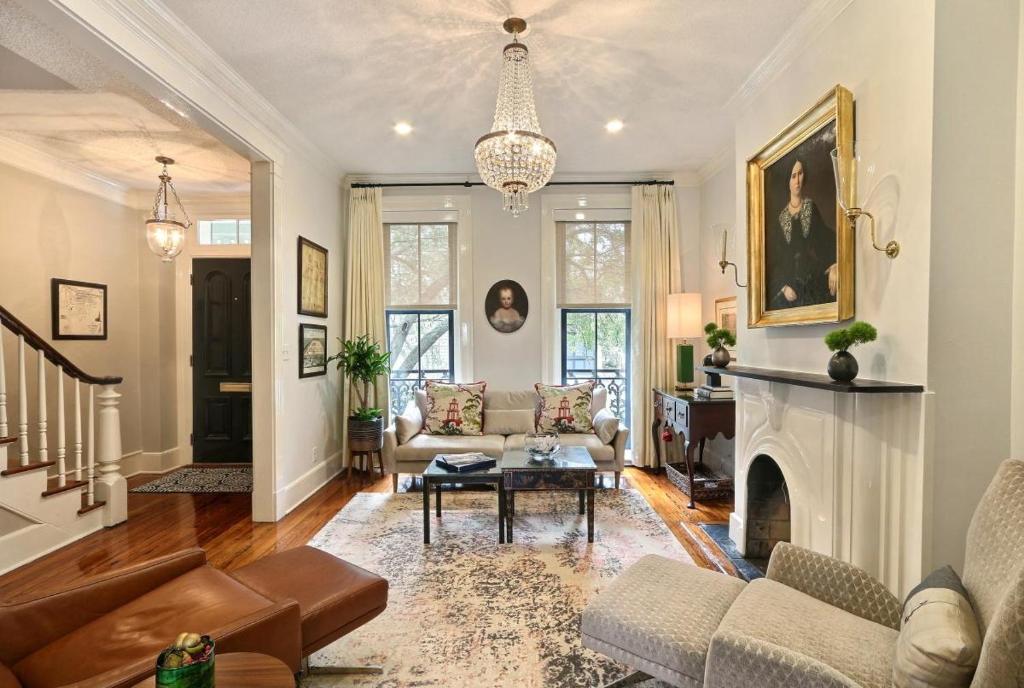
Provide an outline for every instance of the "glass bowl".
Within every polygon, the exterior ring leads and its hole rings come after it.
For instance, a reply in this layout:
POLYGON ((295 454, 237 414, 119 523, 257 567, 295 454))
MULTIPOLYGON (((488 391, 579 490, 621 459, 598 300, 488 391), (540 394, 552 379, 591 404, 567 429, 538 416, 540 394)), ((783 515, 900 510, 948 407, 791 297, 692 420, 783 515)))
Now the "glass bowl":
POLYGON ((525 438, 524 448, 529 455, 536 459, 550 459, 552 455, 560 449, 559 436, 556 432, 538 432, 536 433, 528 433, 525 438))

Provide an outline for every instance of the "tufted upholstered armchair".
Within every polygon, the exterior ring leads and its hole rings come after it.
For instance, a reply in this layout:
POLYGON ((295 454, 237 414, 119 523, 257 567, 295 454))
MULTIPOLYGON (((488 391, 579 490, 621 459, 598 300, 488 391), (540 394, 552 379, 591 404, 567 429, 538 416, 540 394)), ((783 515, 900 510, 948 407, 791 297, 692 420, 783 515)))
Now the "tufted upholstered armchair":
MULTIPOLYGON (((643 671, 616 683, 623 686, 651 675, 677 686, 720 688, 889 688, 892 684, 892 664, 900 625, 901 603, 880 583, 856 566, 784 542, 774 549, 766 577, 748 584, 659 557, 645 557, 619 577, 584 611, 582 625, 583 644, 643 671), (687 605, 677 606, 664 602, 663 590, 686 590, 687 605)), ((971 688, 1024 688, 1024 461, 1004 461, 975 511, 968 533, 963 582, 969 593, 984 643, 971 688)))

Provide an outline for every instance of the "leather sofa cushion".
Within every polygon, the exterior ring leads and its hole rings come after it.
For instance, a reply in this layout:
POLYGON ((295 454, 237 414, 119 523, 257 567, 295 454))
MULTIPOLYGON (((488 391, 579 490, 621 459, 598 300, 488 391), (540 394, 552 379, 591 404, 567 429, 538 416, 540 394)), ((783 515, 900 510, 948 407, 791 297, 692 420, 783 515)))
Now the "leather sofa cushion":
MULTIPOLYGON (((562 446, 581 446, 586 447, 597 464, 615 462, 615 450, 613 446, 604 444, 597 435, 589 433, 569 433, 560 435, 559 439, 562 446)), ((515 434, 507 437, 505 444, 505 450, 522 450, 525 445, 525 434, 515 434)))
POLYGON ((275 601, 293 599, 299 603, 301 617, 304 653, 313 652, 339 636, 338 630, 350 628, 353 623, 375 615, 387 606, 388 582, 379 576, 313 547, 303 546, 260 559, 232 573, 237 580, 275 601))
POLYGON ((395 458, 397 462, 423 461, 429 463, 438 453, 457 453, 479 451, 490 457, 497 459, 501 457, 504 447, 505 437, 500 435, 459 436, 445 435, 433 435, 421 433, 411 439, 408 443, 398 446, 395 450, 395 458))
POLYGON ((71 684, 150 657, 154 663, 159 652, 170 644, 183 631, 206 633, 273 605, 269 599, 208 565, 194 569, 100 617, 26 656, 12 668, 23 685, 33 688, 48 688, 71 684))

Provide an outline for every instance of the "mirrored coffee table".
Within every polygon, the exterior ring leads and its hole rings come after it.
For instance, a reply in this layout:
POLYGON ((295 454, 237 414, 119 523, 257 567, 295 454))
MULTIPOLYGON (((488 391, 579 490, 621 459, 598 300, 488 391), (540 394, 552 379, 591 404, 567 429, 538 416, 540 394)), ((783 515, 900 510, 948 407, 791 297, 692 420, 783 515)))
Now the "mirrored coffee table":
POLYGON ((434 459, 422 473, 423 489, 423 530, 424 544, 430 544, 430 494, 432 484, 436 495, 436 517, 441 518, 441 486, 446 484, 451 485, 491 484, 495 485, 498 496, 498 542, 502 545, 505 541, 505 529, 504 525, 505 511, 505 495, 501 483, 502 473, 500 460, 496 467, 484 470, 467 472, 452 472, 438 466, 434 459))
POLYGON ((579 496, 579 514, 586 514, 588 542, 594 542, 594 505, 596 464, 586 447, 562 447, 550 460, 538 461, 522 450, 511 450, 504 453, 499 463, 505 500, 506 542, 513 543, 513 524, 515 513, 515 493, 519 491, 576 491, 579 496))

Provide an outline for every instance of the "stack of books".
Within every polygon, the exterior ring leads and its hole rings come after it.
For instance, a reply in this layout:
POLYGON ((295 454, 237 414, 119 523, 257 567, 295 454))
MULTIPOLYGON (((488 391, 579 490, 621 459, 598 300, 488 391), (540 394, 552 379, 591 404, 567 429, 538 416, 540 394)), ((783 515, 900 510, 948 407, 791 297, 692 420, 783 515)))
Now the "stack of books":
POLYGON ((436 462, 439 467, 449 471, 461 473, 488 469, 493 468, 497 465, 496 460, 485 455, 479 452, 471 452, 460 454, 441 454, 436 457, 436 462))
POLYGON ((705 384, 695 390, 695 396, 700 399, 730 399, 734 398, 733 388, 721 386, 714 386, 705 384))

